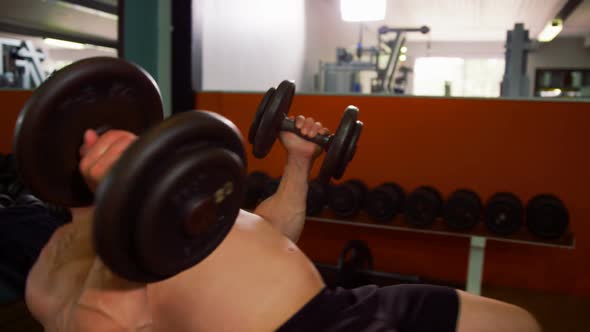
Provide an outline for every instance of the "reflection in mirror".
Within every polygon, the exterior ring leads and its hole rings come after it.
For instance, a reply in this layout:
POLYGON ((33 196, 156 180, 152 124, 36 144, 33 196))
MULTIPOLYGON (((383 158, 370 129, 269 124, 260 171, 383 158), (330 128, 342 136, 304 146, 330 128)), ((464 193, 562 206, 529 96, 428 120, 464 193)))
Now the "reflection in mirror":
POLYGON ((590 79, 587 73, 590 68, 590 3, 576 0, 547 0, 542 7, 535 0, 458 2, 451 0, 387 0, 291 0, 278 2, 270 0, 195 0, 202 9, 203 61, 203 90, 264 91, 284 79, 294 80, 300 93, 346 93, 473 97, 590 97, 590 79))
POLYGON ((9 35, 0 33, 0 47, 2 51, 1 55, 2 59, 0 69, 0 88, 25 89, 33 89, 37 87, 55 71, 75 61, 85 58, 97 56, 117 56, 117 49, 50 38, 43 38, 21 35, 9 35))
POLYGON ((0 88, 23 89, 34 89, 55 71, 73 62, 84 58, 98 56, 117 56, 117 0, 106 0, 98 2, 86 2, 83 6, 74 1, 50 1, 20 0, 12 2, 7 6, 3 6, 0 17, 0 88))

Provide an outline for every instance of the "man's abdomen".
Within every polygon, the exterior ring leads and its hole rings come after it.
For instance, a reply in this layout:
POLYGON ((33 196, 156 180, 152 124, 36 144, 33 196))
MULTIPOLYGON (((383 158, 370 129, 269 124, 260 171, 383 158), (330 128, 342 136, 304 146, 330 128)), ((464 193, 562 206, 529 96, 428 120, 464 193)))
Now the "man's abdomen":
POLYGON ((276 230, 267 222, 252 214, 243 213, 226 239, 209 257, 196 266, 168 280, 150 286, 150 298, 154 312, 154 322, 156 327, 169 330, 189 329, 203 331, 256 331, 275 330, 292 316, 323 288, 324 284, 319 274, 309 259, 290 241, 276 230))

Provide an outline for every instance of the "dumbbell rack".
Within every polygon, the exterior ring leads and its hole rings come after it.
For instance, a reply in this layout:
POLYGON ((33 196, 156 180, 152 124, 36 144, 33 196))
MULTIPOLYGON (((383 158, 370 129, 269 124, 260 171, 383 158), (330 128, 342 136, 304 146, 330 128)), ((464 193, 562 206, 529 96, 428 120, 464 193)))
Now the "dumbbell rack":
POLYGON ((526 231, 526 226, 522 226, 519 231, 509 236, 496 236, 487 231, 482 221, 479 223, 474 228, 468 231, 458 231, 450 229, 441 219, 437 220, 433 225, 427 228, 421 228, 409 225, 403 220, 403 216, 397 216, 391 223, 379 223, 372 221, 364 211, 359 212, 357 216, 350 218, 344 219, 336 217, 330 210, 326 209, 319 215, 315 216, 308 216, 306 220, 328 223, 400 231, 407 231, 427 234, 431 234, 469 238, 470 242, 466 290, 471 293, 479 295, 481 293, 482 275, 485 256, 485 249, 487 240, 499 241, 517 243, 529 245, 544 246, 572 249, 575 247, 575 238, 573 233, 569 229, 561 238, 554 240, 547 240, 536 238, 526 231))

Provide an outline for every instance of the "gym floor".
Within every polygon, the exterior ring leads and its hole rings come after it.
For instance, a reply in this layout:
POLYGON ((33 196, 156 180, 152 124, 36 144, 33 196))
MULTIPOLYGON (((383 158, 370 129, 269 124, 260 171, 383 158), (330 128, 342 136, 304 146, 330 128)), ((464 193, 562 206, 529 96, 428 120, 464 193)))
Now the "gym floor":
POLYGON ((554 294, 527 290, 498 287, 484 286, 481 295, 508 302, 525 308, 535 316, 541 325, 544 331, 549 332, 567 331, 576 332, 588 331, 588 326, 590 310, 590 299, 581 297, 559 294, 554 294))

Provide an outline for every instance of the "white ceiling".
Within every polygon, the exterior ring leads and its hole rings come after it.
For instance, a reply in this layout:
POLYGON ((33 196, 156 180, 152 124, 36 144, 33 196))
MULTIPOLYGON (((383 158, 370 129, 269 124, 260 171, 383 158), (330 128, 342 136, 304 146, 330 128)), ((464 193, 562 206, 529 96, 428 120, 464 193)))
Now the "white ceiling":
MULTIPOLYGON (((417 27, 428 24, 432 31, 426 36, 416 33, 408 34, 408 40, 457 41, 505 41, 506 31, 512 29, 515 23, 522 22, 529 31, 531 38, 535 38, 547 22, 556 15, 566 2, 566 0, 387 0, 388 13, 384 22, 376 22, 368 25, 376 28, 384 24, 394 27, 417 27)), ((0 24, 13 24, 39 29, 51 29, 67 34, 75 34, 83 36, 95 36, 102 39, 116 40, 116 21, 106 18, 95 16, 66 7, 58 0, 0 0, 0 24)), ((590 0, 584 0, 565 22, 565 27, 560 36, 590 36, 590 0)), ((94 0, 114 5, 118 0, 94 0)), ((323 0, 338 3, 340 0, 323 0)))
MULTIPOLYGON (((566 2, 566 0, 387 0, 387 13, 385 22, 374 22, 370 26, 388 25, 398 27, 415 27, 427 24, 431 29, 429 36, 421 36, 417 34, 409 34, 407 39, 414 40, 453 41, 500 41, 506 39, 506 31, 512 29, 515 23, 524 23, 525 29, 529 30, 531 39, 536 37, 548 21, 556 15, 566 2)), ((585 0, 565 22, 562 36, 569 35, 590 35, 590 0, 585 0)))
POLYGON ((564 28, 564 35, 590 35, 590 0, 584 0, 566 21, 564 28))

